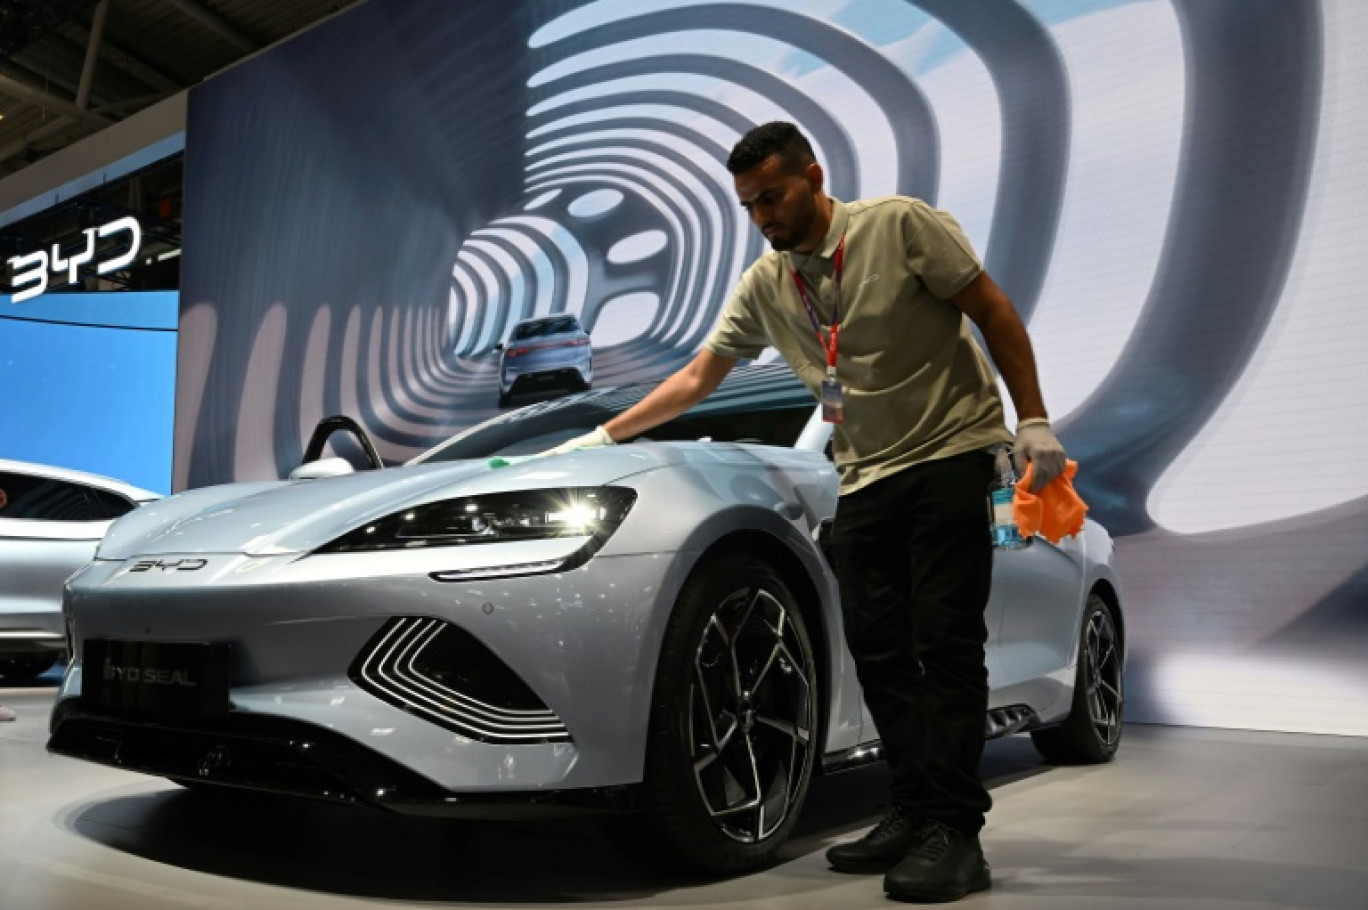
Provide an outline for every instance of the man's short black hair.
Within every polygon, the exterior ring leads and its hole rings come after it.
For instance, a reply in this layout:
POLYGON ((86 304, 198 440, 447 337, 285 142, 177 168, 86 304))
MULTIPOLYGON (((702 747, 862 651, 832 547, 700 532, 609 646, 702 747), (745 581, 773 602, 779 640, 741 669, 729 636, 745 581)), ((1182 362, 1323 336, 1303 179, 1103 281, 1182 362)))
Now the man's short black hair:
POLYGON ((811 144, 793 123, 776 121, 763 124, 748 131, 731 151, 726 167, 734 176, 750 170, 772 155, 778 155, 785 168, 800 170, 816 160, 811 144))

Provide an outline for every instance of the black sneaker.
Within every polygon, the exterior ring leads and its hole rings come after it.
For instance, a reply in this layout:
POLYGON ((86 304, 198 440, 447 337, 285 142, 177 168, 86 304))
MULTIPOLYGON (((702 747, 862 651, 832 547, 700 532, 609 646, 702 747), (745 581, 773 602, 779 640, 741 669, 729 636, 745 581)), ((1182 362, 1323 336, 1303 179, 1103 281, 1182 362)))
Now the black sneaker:
POLYGON ((921 825, 920 820, 901 806, 894 805, 874 828, 859 840, 830 847, 826 854, 829 864, 837 871, 851 873, 882 873, 892 869, 906 856, 921 825))
POLYGON ((990 889, 991 875, 977 836, 967 835, 937 820, 930 820, 921 826, 905 859, 888 872, 884 880, 884 888, 890 898, 903 901, 925 903, 955 901, 970 893, 990 889))

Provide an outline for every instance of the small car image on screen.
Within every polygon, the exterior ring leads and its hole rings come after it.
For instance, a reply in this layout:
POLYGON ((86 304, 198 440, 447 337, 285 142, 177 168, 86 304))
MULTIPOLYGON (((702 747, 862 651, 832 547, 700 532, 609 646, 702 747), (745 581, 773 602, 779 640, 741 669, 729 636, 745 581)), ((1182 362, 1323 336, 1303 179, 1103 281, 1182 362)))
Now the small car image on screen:
POLYGON ((576 391, 587 389, 592 385, 593 369, 591 339, 574 315, 559 314, 519 322, 513 328, 506 344, 500 346, 499 391, 499 407, 507 407, 516 395, 554 389, 576 391))

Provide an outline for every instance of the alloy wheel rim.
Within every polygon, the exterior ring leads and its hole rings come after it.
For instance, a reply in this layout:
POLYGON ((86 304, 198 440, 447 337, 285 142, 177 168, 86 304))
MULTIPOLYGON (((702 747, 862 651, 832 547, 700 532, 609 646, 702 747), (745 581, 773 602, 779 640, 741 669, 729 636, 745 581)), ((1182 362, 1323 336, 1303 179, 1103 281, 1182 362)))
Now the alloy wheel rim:
POLYGON ((1120 737, 1123 699, 1123 684, 1120 654, 1115 627, 1109 613, 1104 608, 1092 612, 1089 618, 1085 641, 1085 655, 1088 662, 1087 699, 1090 721, 1099 740, 1106 746, 1112 746, 1120 737))
POLYGON ((790 817, 806 780, 814 744, 815 712, 812 697, 812 654, 793 623, 791 610, 762 587, 739 590, 722 601, 709 619, 695 653, 688 695, 687 733, 695 785, 709 817, 726 836, 740 843, 758 843, 771 835, 790 817))

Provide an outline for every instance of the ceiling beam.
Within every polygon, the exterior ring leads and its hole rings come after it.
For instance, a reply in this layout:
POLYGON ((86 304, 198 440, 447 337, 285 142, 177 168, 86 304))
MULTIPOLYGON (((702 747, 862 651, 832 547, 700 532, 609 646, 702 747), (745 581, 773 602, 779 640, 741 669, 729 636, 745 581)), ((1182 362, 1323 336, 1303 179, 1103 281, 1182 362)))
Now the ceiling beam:
POLYGON ((170 75, 143 55, 131 51, 127 47, 106 35, 103 45, 105 49, 101 59, 137 80, 169 93, 180 91, 186 87, 186 83, 170 75))
POLYGON ((100 56, 100 48, 103 37, 105 23, 107 19, 109 0, 99 0, 93 13, 90 34, 75 101, 78 108, 89 109, 90 90, 93 82, 96 65, 100 56))
MULTIPOLYGON (((101 44, 100 61, 141 85, 169 92, 178 91, 186 87, 144 57, 131 51, 112 36, 116 28, 111 24, 105 28, 101 44)), ((70 35, 57 32, 49 36, 46 43, 56 52, 67 54, 78 54, 89 43, 90 31, 79 24, 69 23, 70 35)))
POLYGON ((58 113, 100 126, 106 126, 113 122, 110 118, 99 115, 83 109, 71 101, 53 95, 41 89, 0 73, 0 94, 41 106, 58 113))
POLYGON ((229 42, 246 54, 252 54, 264 46, 255 41, 228 20, 196 0, 163 0, 167 3, 229 42))
POLYGON ((127 98, 102 104, 91 109, 97 113, 117 115, 121 119, 127 116, 130 109, 142 109, 163 100, 175 92, 155 92, 136 97, 127 98))

